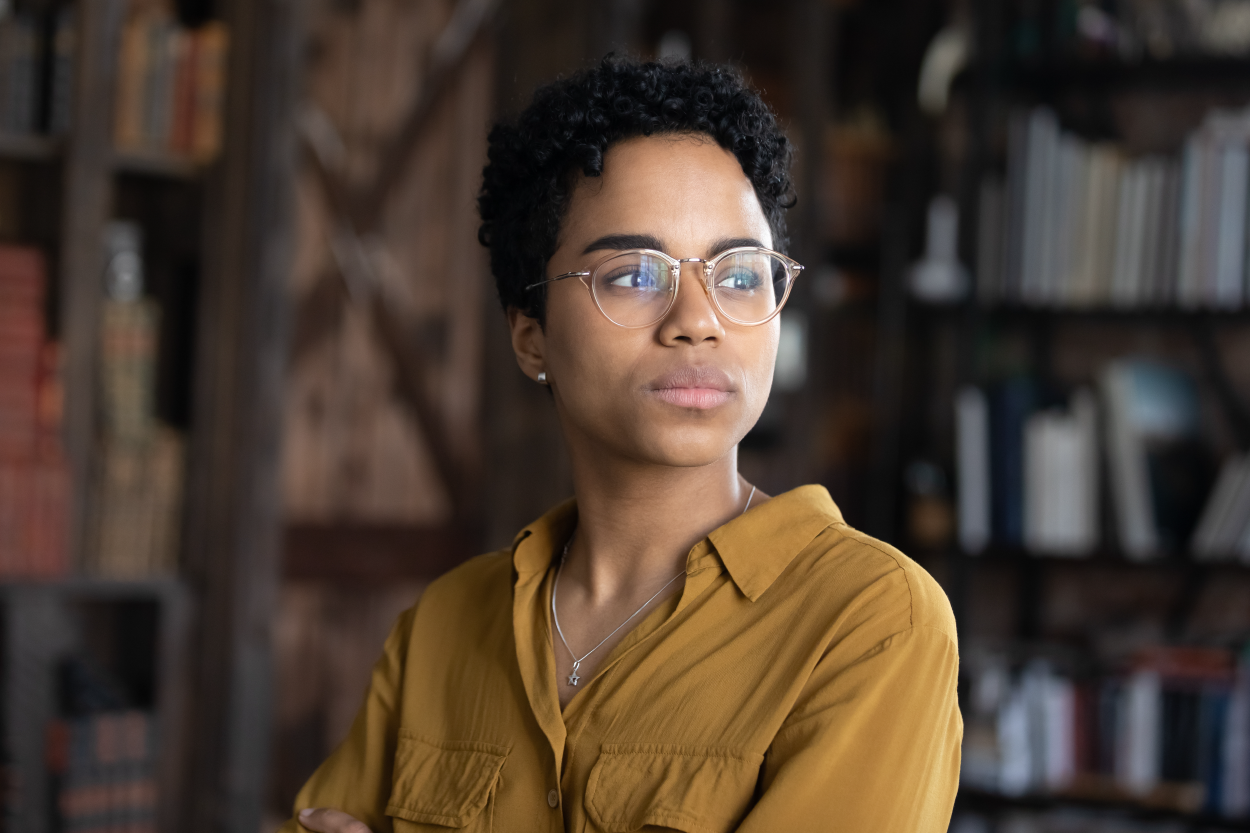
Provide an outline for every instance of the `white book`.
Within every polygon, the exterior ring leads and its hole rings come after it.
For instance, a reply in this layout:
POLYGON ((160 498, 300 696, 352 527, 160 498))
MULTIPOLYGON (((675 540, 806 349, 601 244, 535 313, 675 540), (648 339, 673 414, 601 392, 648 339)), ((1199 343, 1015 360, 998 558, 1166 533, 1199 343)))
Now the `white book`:
POLYGON ((1132 411, 1134 395, 1132 370, 1114 361, 1104 370, 1100 380, 1106 416, 1106 442, 1112 496, 1114 500, 1117 537, 1121 549, 1130 560, 1145 560, 1155 555, 1160 547, 1151 498, 1146 455, 1142 439, 1137 432, 1132 411))
POLYGON ((971 554, 981 553, 988 544, 991 533, 990 430, 987 397, 981 389, 971 386, 961 389, 956 398, 956 446, 958 485, 958 532, 960 544, 964 551, 971 554))
POLYGON ((1038 108, 1030 113, 1028 124, 1025 220, 1023 235, 1022 279, 1019 298, 1026 304, 1036 304, 1044 295, 1043 288, 1052 258, 1050 244, 1053 238, 1053 197, 1059 135, 1058 122, 1053 112, 1046 108, 1038 108))
POLYGON ((1140 247, 1144 234, 1146 195, 1146 170, 1139 162, 1126 165, 1120 182, 1115 245, 1115 254, 1110 291, 1112 305, 1121 308, 1130 308, 1136 305, 1141 284, 1142 268, 1140 247))
POLYGON ((1154 671, 1144 670, 1133 673, 1126 681, 1122 695, 1122 702, 1116 734, 1115 775, 1120 785, 1134 795, 1142 796, 1147 794, 1158 784, 1160 777, 1162 718, 1162 690, 1160 676, 1154 671))
POLYGON ((1196 560, 1220 560, 1232 556, 1235 540, 1229 540, 1229 536, 1221 534, 1225 528, 1231 526, 1231 518, 1241 497, 1241 490, 1249 485, 1250 471, 1250 456, 1237 455, 1224 461, 1215 485, 1207 500, 1193 535, 1190 549, 1196 560))
POLYGON ((996 729, 999 749, 998 791, 1007 796, 1020 796, 1029 792, 1033 785, 1033 760, 1028 702, 1020 686, 1013 686, 999 710, 996 729))
POLYGON ((1044 692, 1044 721, 1045 755, 1044 782, 1048 792, 1060 792, 1070 785, 1076 775, 1075 724, 1076 702, 1075 688, 1071 680, 1052 674, 1047 677, 1044 692))
POLYGON ((1166 160, 1163 166, 1163 180, 1160 228, 1157 253, 1159 270, 1156 276, 1151 301, 1155 305, 1173 304, 1176 298, 1177 276, 1181 246, 1181 212, 1182 168, 1179 160, 1166 160))
POLYGON ((1250 186, 1250 153, 1245 144, 1236 139, 1221 148, 1219 163, 1219 182, 1218 213, 1215 219, 1217 228, 1212 280, 1208 288, 1208 305, 1220 309, 1237 309, 1242 305, 1245 276, 1246 223, 1247 215, 1247 191, 1250 186))
POLYGON ((1081 390, 1075 396, 1069 413, 1055 410, 1038 413, 1029 418, 1024 428, 1024 460, 1025 544, 1033 552, 1075 556, 1086 555, 1096 549, 1098 542, 1098 489, 1097 418, 1094 397, 1089 390, 1081 390))
POLYGON ((1205 171, 1207 166, 1208 142, 1204 134, 1200 131, 1187 138, 1183 154, 1182 181, 1180 207, 1180 234, 1175 299, 1180 308, 1193 309, 1200 305, 1202 296, 1202 236, 1203 218, 1202 214, 1205 171))
POLYGON ((1056 243, 1057 249, 1056 268, 1050 300, 1054 305, 1067 306, 1072 304, 1080 268, 1080 248, 1083 237, 1082 231, 1086 223, 1086 192, 1089 164, 1089 144, 1074 136, 1064 135, 1061 145, 1062 195, 1060 202, 1060 233, 1056 243))

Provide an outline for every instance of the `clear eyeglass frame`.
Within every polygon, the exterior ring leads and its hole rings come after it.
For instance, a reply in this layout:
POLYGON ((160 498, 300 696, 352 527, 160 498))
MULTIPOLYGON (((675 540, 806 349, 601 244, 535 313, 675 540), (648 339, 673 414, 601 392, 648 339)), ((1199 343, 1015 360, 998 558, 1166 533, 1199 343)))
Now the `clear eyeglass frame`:
POLYGON ((570 278, 577 278, 586 288, 599 311, 613 324, 628 329, 639 329, 652 326, 667 317, 678 297, 683 263, 703 263, 703 279, 701 283, 718 315, 740 326, 758 326, 769 322, 779 314, 787 301, 796 279, 804 267, 796 261, 778 252, 760 247, 736 247, 724 251, 709 259, 695 258, 677 259, 655 249, 637 249, 613 251, 595 263, 589 270, 568 272, 535 283, 525 287, 527 291, 543 285, 570 278), (604 308, 594 289, 594 277, 600 268, 612 261, 631 254, 654 256, 668 263, 673 272, 674 278, 668 302, 663 311, 652 320, 642 324, 627 325, 614 320, 604 308), (728 313, 717 300, 713 278, 717 266, 728 257, 744 254, 766 255, 777 259, 787 271, 784 293, 768 316, 758 321, 744 321, 728 313))

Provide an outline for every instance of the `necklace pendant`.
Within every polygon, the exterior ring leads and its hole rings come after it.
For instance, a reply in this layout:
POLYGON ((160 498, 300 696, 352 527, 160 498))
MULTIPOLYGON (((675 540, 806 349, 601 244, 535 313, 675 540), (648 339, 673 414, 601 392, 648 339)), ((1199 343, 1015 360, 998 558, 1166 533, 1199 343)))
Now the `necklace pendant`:
POLYGON ((568 677, 568 685, 575 687, 577 686, 581 678, 575 672, 568 677))

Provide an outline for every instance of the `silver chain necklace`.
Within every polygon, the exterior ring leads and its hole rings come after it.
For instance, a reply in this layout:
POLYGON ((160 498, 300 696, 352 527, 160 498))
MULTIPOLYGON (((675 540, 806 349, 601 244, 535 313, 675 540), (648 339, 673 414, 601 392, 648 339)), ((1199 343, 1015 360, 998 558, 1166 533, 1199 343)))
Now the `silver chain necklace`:
MULTIPOLYGON (((580 664, 609 640, 679 578, 686 574, 684 569, 667 582, 650 598, 605 638, 580 658, 576 657, 565 638, 560 625, 556 608, 556 602, 559 578, 571 543, 571 536, 564 546, 553 584, 551 599, 552 614, 558 635, 573 660, 572 672, 567 679, 567 685, 577 687, 581 679, 578 675, 580 664)), ((740 514, 744 514, 749 508, 756 490, 753 486, 745 506, 740 514)))

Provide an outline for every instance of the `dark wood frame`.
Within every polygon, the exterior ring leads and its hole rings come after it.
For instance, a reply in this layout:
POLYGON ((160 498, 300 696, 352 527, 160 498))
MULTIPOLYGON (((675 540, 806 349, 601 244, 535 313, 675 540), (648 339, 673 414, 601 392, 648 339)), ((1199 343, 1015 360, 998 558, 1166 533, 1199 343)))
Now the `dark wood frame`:
POLYGON ((72 133, 64 140, 0 135, 0 156, 33 160, 61 160, 63 211, 61 216, 59 329, 62 335, 66 398, 64 442, 73 478, 71 564, 84 563, 97 439, 96 398, 104 223, 112 216, 118 172, 203 182, 206 192, 193 421, 190 439, 183 576, 179 579, 126 582, 79 578, 35 584, 10 583, 0 586, 10 643, 8 684, 30 671, 33 696, 10 701, 4 717, 7 729, 17 729, 31 812, 10 819, 18 830, 43 831, 49 823, 42 779, 42 733, 53 706, 48 675, 31 664, 50 645, 24 638, 21 646, 11 644, 67 599, 155 599, 161 604, 158 699, 161 732, 159 829, 255 831, 260 825, 269 743, 270 685, 270 623, 280 566, 280 423, 287 342, 287 278, 294 137, 292 127, 301 55, 301 5, 294 0, 226 0, 218 8, 231 33, 223 154, 207 168, 160 154, 116 153, 111 142, 117 59, 126 0, 78 0, 78 46, 72 133))

